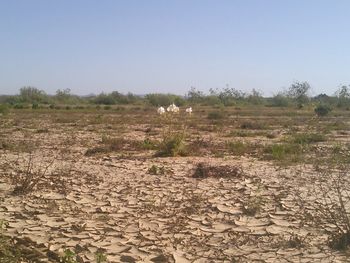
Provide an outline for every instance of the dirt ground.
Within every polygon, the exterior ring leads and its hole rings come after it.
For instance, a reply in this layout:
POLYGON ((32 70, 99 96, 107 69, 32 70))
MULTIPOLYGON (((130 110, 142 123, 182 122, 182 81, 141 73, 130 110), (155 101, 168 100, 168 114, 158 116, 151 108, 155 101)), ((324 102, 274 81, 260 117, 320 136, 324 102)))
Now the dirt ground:
POLYGON ((327 166, 336 151, 336 160, 342 163, 349 162, 350 113, 346 112, 318 119, 310 111, 274 109, 236 109, 226 110, 206 108, 195 109, 191 116, 183 114, 167 118, 158 116, 155 108, 134 108, 99 110, 18 110, 0 117, 0 218, 8 223, 5 234, 32 249, 27 258, 41 262, 57 262, 66 249, 76 252, 78 262, 96 262, 96 254, 106 255, 109 262, 349 262, 348 252, 329 248, 329 233, 325 229, 331 230, 336 228, 326 220, 317 221, 305 212, 305 206, 312 215, 314 207, 310 205, 318 197, 309 195, 321 171, 315 167, 327 166), (168 129, 177 129, 187 134, 184 143, 188 149, 184 156, 156 157, 157 148, 168 129), (303 142, 300 150, 269 151, 269 145, 290 144, 290 138, 298 134, 320 134, 325 137, 314 142, 303 142), (25 194, 18 190, 29 170, 39 178, 37 184, 25 194), (197 178, 193 176, 200 163, 207 167, 214 167, 212 172, 197 178), (220 176, 220 171, 230 167, 240 172, 220 176), (211 111, 221 112, 222 116, 209 117, 211 111))

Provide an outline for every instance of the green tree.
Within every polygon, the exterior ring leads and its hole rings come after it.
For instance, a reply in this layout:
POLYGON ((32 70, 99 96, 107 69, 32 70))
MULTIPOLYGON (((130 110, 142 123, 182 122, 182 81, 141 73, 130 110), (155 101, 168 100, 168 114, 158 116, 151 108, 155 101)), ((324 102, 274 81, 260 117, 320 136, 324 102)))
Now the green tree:
POLYGON ((251 93, 248 95, 247 99, 249 103, 257 105, 255 104, 262 104, 263 102, 263 97, 261 92, 255 89, 252 89, 251 93))
POLYGON ((20 98, 22 102, 31 103, 43 103, 47 101, 47 96, 45 92, 34 87, 26 86, 27 87, 22 87, 20 90, 20 98))
POLYGON ((204 98, 204 94, 203 92, 198 90, 194 87, 190 87, 192 88, 188 91, 186 98, 187 97, 189 102, 194 103, 198 103, 202 102, 204 98))
POLYGON ((311 87, 308 82, 294 82, 290 87, 288 91, 288 96, 294 100, 299 108, 303 107, 303 105, 309 101, 309 97, 308 94, 311 87))
POLYGON ((350 90, 348 86, 344 85, 339 88, 340 89, 336 92, 337 102, 337 106, 340 107, 349 107, 350 105, 350 90))

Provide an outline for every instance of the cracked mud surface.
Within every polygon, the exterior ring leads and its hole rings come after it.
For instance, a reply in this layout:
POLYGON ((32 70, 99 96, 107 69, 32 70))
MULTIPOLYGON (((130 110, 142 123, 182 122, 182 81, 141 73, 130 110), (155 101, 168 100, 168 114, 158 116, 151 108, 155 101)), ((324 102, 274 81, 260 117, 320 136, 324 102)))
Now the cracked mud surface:
MULTIPOLYGON (((301 185, 313 184, 310 175, 315 172, 307 165, 297 165, 286 168, 277 167, 271 162, 260 160, 250 156, 229 156, 215 158, 210 156, 154 158, 150 152, 127 154, 108 153, 89 157, 84 155, 85 151, 99 139, 100 124, 75 126, 68 124, 57 126, 58 124, 42 121, 43 116, 37 123, 48 127, 49 133, 33 135, 39 144, 36 154, 39 160, 59 155, 56 166, 65 165, 71 167, 69 178, 65 178, 67 185, 67 191, 63 192, 47 189, 36 190, 26 195, 15 196, 11 193, 13 186, 8 179, 8 170, 2 168, 0 180, 0 217, 8 222, 7 235, 26 241, 42 253, 42 261, 55 261, 55 254, 62 253, 63 249, 70 249, 78 254, 81 262, 94 262, 96 252, 102 250, 110 262, 347 262, 346 254, 332 250, 327 245, 327 236, 314 226, 305 222, 292 192, 301 185), (239 167, 244 172, 238 176, 219 178, 212 177, 202 178, 192 178, 193 172, 197 164, 203 162, 213 166, 226 166, 239 167), (149 168, 153 165, 167 168, 164 174, 149 174, 149 168), (256 211, 248 210, 252 204, 258 203, 256 211), (67 142, 72 134, 67 135, 68 131, 74 132, 74 138, 67 142), (296 236, 299 243, 292 242, 296 236), (305 172, 297 173, 298 169, 305 172)), ((25 140, 27 131, 24 124, 18 130, 3 124, 2 133, 15 142, 25 140)), ((129 131, 123 132, 123 136, 129 138, 141 138, 145 136, 141 126, 136 129, 129 125, 129 131)), ((10 151, 3 150, 2 160, 15 160, 18 156, 10 151)))

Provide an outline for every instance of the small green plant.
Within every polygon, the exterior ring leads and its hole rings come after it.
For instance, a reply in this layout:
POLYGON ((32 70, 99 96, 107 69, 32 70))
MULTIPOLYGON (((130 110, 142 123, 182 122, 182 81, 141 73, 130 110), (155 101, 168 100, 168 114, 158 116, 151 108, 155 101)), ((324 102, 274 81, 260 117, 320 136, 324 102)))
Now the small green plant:
POLYGON ((103 251, 99 250, 98 250, 95 255, 96 261, 96 263, 102 263, 107 262, 107 256, 105 255, 103 251))
POLYGON ((60 262, 63 263, 78 263, 78 261, 76 259, 76 254, 72 251, 69 249, 65 249, 64 251, 64 255, 60 258, 60 262))
POLYGON ((166 173, 167 169, 163 166, 152 165, 148 170, 148 173, 154 175, 164 175, 166 173))
POLYGON ((157 149, 158 142, 150 139, 148 138, 146 138, 146 139, 142 141, 140 145, 142 149, 149 150, 153 150, 157 149))

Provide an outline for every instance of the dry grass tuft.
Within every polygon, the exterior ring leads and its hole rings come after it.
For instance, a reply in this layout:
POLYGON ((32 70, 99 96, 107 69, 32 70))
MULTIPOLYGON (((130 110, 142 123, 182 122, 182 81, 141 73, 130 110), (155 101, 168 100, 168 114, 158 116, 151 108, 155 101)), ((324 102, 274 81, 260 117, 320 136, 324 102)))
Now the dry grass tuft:
POLYGON ((192 176, 194 178, 206 178, 210 177, 221 178, 240 177, 244 175, 242 168, 239 166, 219 165, 221 166, 212 166, 205 163, 198 163, 196 167, 192 176))

